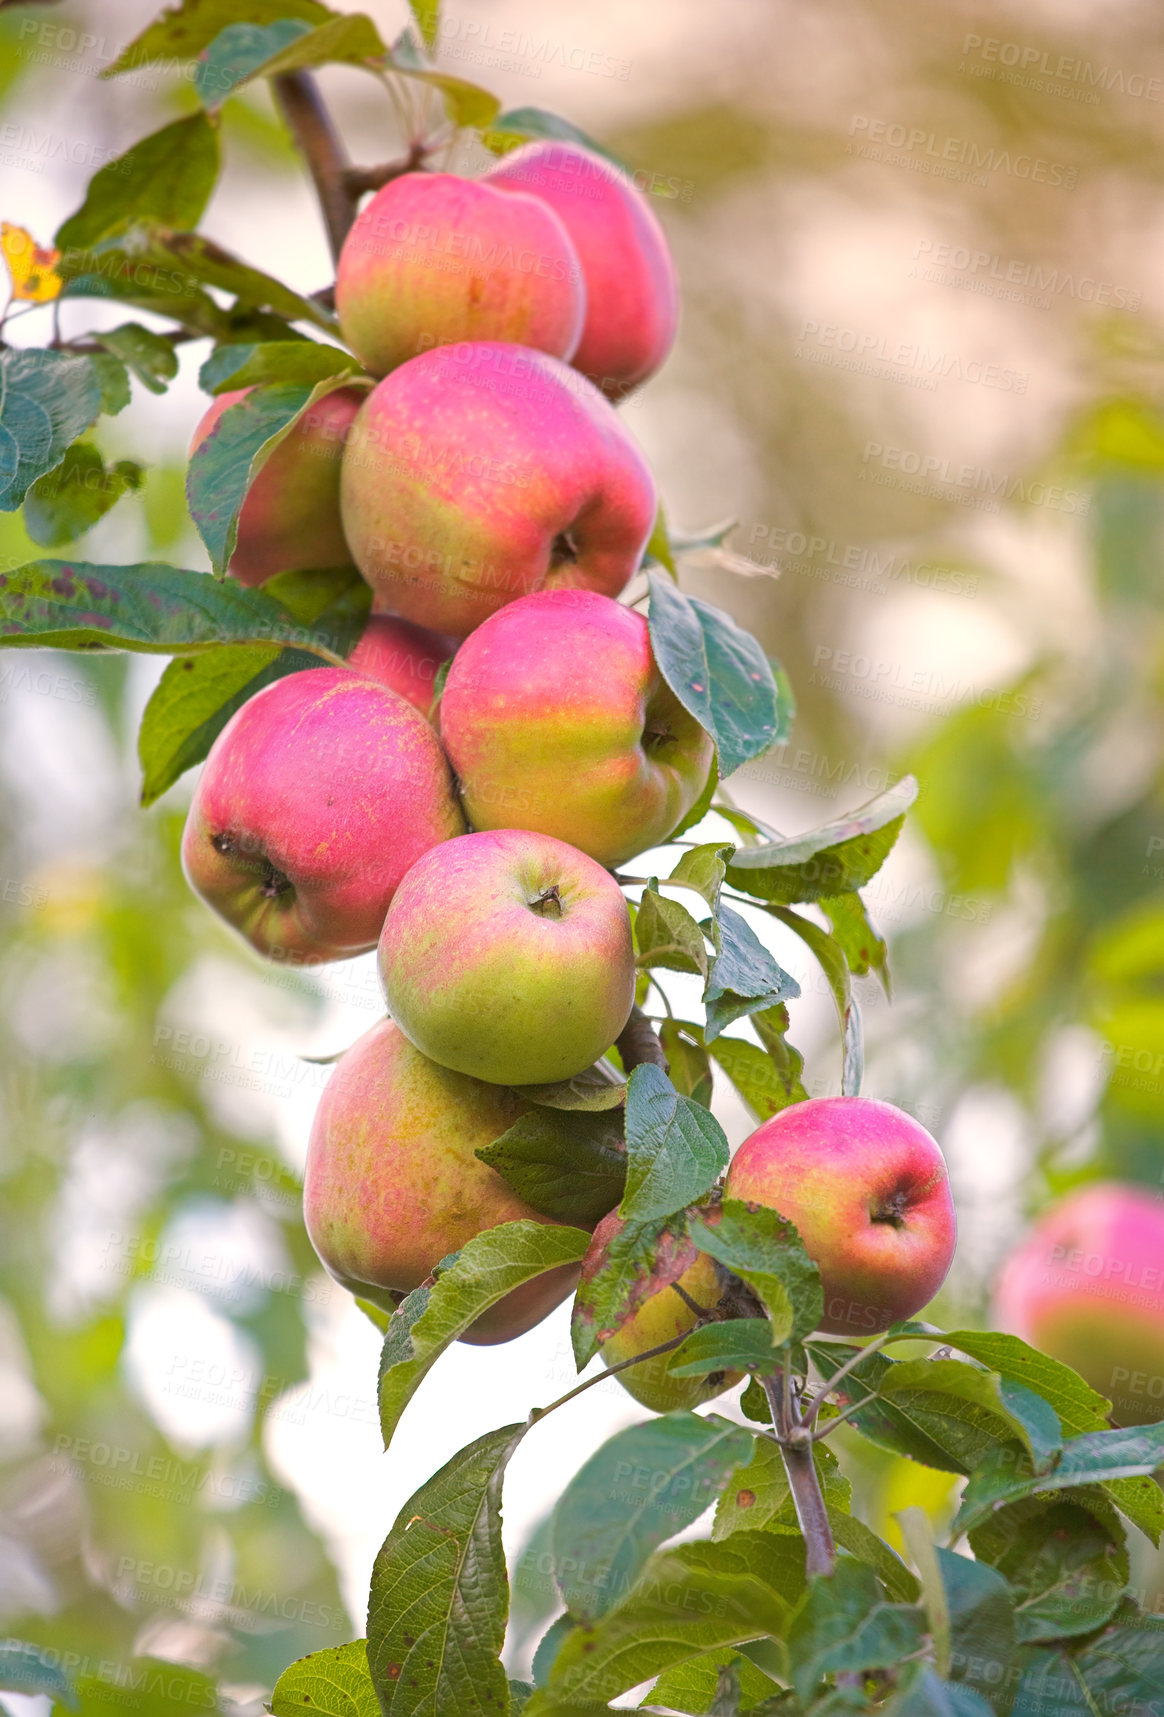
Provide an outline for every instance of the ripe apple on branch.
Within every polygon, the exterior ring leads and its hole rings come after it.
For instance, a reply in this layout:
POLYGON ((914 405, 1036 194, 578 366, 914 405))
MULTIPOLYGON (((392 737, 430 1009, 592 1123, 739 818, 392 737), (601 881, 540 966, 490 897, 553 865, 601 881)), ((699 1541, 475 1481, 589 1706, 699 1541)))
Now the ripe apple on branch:
POLYGON ((169 655, 138 736, 147 804, 199 763, 181 854, 193 891, 261 957, 319 962, 377 949, 387 1014, 337 1060, 317 1109, 306 1162, 303 1221, 320 1260, 384 1332, 378 1394, 385 1443, 446 1348, 515 1339, 574 1293, 571 1333, 581 1381, 558 1400, 464 1448, 407 1501, 372 1575, 367 1638, 302 1658, 274 1686, 270 1709, 539 1717, 600 1711, 646 1682, 659 1708, 751 1714, 1033 1712, 1069 1672, 1096 1712, 1164 1677, 1164 1635, 1119 1582, 1079 1620, 1052 1595, 1126 1559, 1124 1520, 1158 1541, 1164 1433, 1148 1383, 1131 1407, 1095 1391, 1161 1366, 1159 1291, 1130 1310, 1039 1275, 1045 1245, 1147 1267, 1160 1227, 1141 1197, 1084 1192, 1006 1268, 998 1307, 1016 1335, 918 1322, 943 1287, 956 1242, 950 1182, 938 1143, 903 1109, 864 1095, 859 980, 888 973, 862 892, 890 854, 918 788, 910 777, 825 826, 786 838, 734 804, 720 783, 787 737, 793 712, 784 674, 726 612, 683 591, 684 545, 669 538, 650 469, 616 407, 666 361, 679 323, 676 276, 660 224, 629 172, 557 115, 515 109, 434 64, 439 12, 426 2, 391 46, 370 19, 307 0, 264 0, 238 19, 213 0, 180 0, 109 69, 192 55, 199 107, 102 169, 56 238, 70 305, 111 296, 163 325, 71 334, 39 349, 3 347, 3 507, 20 507, 46 547, 71 542, 122 490, 85 482, 100 454, 80 438, 138 382, 163 393, 187 344, 210 341, 198 378, 213 402, 193 432, 186 494, 212 570, 39 559, 2 579, 0 643, 169 655), (300 294, 196 231, 217 177, 222 100, 265 77, 315 184, 336 268, 336 287, 300 294), (506 1462, 547 1417, 610 1374, 656 1416, 611 1438, 564 1489, 549 1534, 560 1613, 536 1653, 533 1685, 509 1680, 501 1658, 509 1603, 499 1504, 506 1462), (854 1515, 828 1439, 841 1432, 965 1481, 948 1548, 916 1508, 900 1516, 909 1563, 854 1515), (335 61, 412 92, 419 118, 399 161, 353 166, 313 75, 335 61), (820 965, 839 1017, 840 1094, 810 1097, 788 1010, 801 993, 760 930, 798 939, 820 965), (710 1103, 722 1074, 760 1123, 733 1156, 710 1103), (474 179, 443 169, 456 131, 500 158, 474 179), (669 973, 701 991, 702 1020, 675 1016, 669 973), (718 1498, 711 1539, 675 1541, 718 1498), (620 868, 649 852, 649 875, 620 868))

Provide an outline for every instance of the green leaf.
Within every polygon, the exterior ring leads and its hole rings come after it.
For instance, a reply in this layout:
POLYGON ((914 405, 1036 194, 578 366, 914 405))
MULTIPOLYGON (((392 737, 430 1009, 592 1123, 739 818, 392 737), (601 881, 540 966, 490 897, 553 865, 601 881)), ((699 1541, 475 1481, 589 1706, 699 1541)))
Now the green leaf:
POLYGON ((497 97, 480 86, 456 76, 408 63, 400 55, 393 53, 390 62, 391 69, 399 74, 425 83, 439 91, 444 99, 447 112, 457 126, 483 128, 491 124, 499 111, 500 103, 497 97))
POLYGON ((807 1595, 788 1628, 787 1644, 793 1685, 802 1700, 809 1700, 824 1674, 867 1671, 891 1667, 920 1649, 925 1621, 917 1607, 885 1603, 875 1575, 865 1564, 842 1558, 832 1576, 815 1576, 809 1583, 807 1595))
POLYGON ((439 28, 440 0, 409 0, 410 9, 418 27, 423 41, 430 50, 435 47, 439 28))
POLYGON ((274 1717, 298 1717, 307 1706, 315 1717, 381 1717, 381 1709, 368 1667, 366 1641, 359 1640, 336 1647, 316 1651, 292 1663, 280 1676, 272 1693, 269 1709, 274 1717))
POLYGON ((1031 1458, 1044 1468, 1063 1446, 1058 1421, 1052 1409, 1031 1392, 1006 1383, 999 1375, 960 1360, 935 1358, 898 1362, 887 1369, 879 1386, 882 1399, 895 1402, 900 1396, 935 1395, 951 1396, 981 1407, 1006 1425, 1008 1434, 1022 1440, 1031 1458))
POLYGON ((130 461, 120 461, 107 469, 97 448, 79 441, 68 449, 61 464, 40 478, 29 489, 24 502, 24 525, 32 540, 47 547, 73 541, 97 523, 124 493, 140 488, 142 467, 130 461))
POLYGON ((1036 1643, 1092 1632, 1109 1621, 1119 1605, 1129 1577, 1129 1562, 1116 1512, 1098 1486, 1064 1493, 1063 1497, 1037 1497, 1001 1510, 971 1534, 971 1544, 979 1561, 995 1564, 1015 1592, 1017 1637, 1022 1643, 1036 1643))
POLYGON ((711 1372, 743 1370, 770 1373, 776 1364, 772 1327, 766 1319, 742 1318, 709 1324, 695 1330, 671 1358, 668 1369, 674 1376, 701 1376, 711 1372))
POLYGON ((591 1237, 581 1230, 521 1220, 490 1228, 473 1237, 447 1265, 439 1267, 432 1285, 424 1285, 407 1296, 392 1316, 382 1350, 379 1380, 380 1422, 385 1447, 389 1445, 404 1409, 437 1359, 477 1318, 515 1289, 550 1270, 566 1268, 581 1261, 591 1237))
POLYGON ((643 564, 657 564, 663 566, 677 584, 678 580, 678 573, 670 541, 663 507, 661 502, 658 507, 653 528, 644 551, 643 564))
POLYGON ((246 263, 202 234, 173 230, 161 224, 140 221, 125 235, 122 245, 134 268, 174 273, 176 263, 187 278, 176 277, 183 290, 198 282, 234 295, 242 305, 269 310, 290 322, 307 321, 328 332, 334 331, 334 320, 318 303, 291 290, 274 277, 246 263))
POLYGON ((618 1203, 625 1183, 626 1159, 621 1118, 617 1111, 573 1112, 542 1108, 521 1117, 494 1142, 475 1151, 478 1158, 496 1171, 531 1206, 556 1220, 590 1228, 618 1203))
MULTIPOLYGON (((943 1681, 929 1664, 920 1662, 905 1666, 898 1691, 886 1704, 878 1707, 878 1717, 994 1717, 994 1709, 974 1690, 958 1684, 943 1681)), ((813 1717, 820 1711, 822 1717, 826 1707, 813 1706, 813 1717)), ((869 1708, 862 1704, 851 1708, 861 1712, 869 1708)), ((833 1708, 839 1713, 845 1708, 839 1705, 833 1708)))
POLYGON ((939 1665, 951 1680, 971 1686, 987 1698, 999 1687, 1005 1686, 1016 1640, 1013 1595, 1005 1578, 992 1568, 938 1546, 934 1550, 945 1592, 950 1626, 950 1666, 939 1665))
POLYGON ((35 1645, 11 1639, 0 1643, 0 1690, 30 1695, 46 1695, 71 1710, 77 1710, 78 1700, 69 1677, 59 1665, 59 1654, 48 1652, 35 1645))
POLYGON ((730 884, 775 905, 818 902, 865 886, 880 868, 899 835, 907 811, 917 798, 919 784, 909 775, 862 807, 833 822, 799 836, 740 849, 727 870, 730 884))
POLYGON ((189 463, 186 484, 189 510, 209 553, 216 577, 224 578, 237 541, 239 517, 248 489, 267 459, 307 409, 334 385, 326 380, 313 388, 307 385, 279 385, 254 389, 227 409, 195 451, 189 463))
POLYGON ((872 1568, 892 1600, 910 1605, 918 1600, 920 1589, 918 1580, 893 1549, 859 1519, 830 1505, 827 1511, 837 1545, 872 1568))
POLYGON ((1130 1717, 1155 1717, 1164 1680, 1164 1625, 1158 1617, 1138 1616, 1127 1626, 1108 1627, 1097 1639, 1075 1651, 1065 1647, 1032 1650, 1025 1658, 1025 1667, 1010 1717, 1097 1717, 1101 1714, 1120 1713, 1130 1717))
POLYGON ((727 1165, 730 1152, 725 1134, 710 1112, 694 1101, 679 1094, 661 1069, 645 1062, 633 1070, 628 1086, 626 1108, 626 1189, 618 1211, 624 1219, 638 1223, 668 1216, 705 1196, 727 1165))
POLYGON ((532 1684, 515 1680, 511 1678, 508 1683, 509 1695, 509 1703, 508 1710, 511 1717, 518 1717, 524 1710, 533 1690, 532 1684))
POLYGON ((257 76, 270 77, 327 63, 367 64, 387 57, 388 50, 371 19, 359 14, 331 18, 313 28, 303 20, 285 18, 266 25, 233 22, 201 54, 195 77, 195 89, 206 107, 217 107, 234 91, 257 76))
POLYGON ((93 424, 101 407, 101 391, 96 370, 88 358, 35 349, 6 349, 0 353, 0 511, 12 511, 21 505, 30 486, 60 463, 68 447, 93 424))
POLYGON ((603 157, 619 167, 625 167, 623 160, 569 121, 546 110, 531 106, 506 111, 497 117, 481 140, 495 153, 503 154, 521 142, 532 139, 545 139, 575 143, 603 157))
POLYGON ((717 1504, 712 1534, 713 1540, 720 1541, 739 1531, 762 1529, 781 1516, 790 1499, 790 1489, 781 1454, 775 1442, 768 1436, 753 1436, 750 1460, 737 1468, 723 1488, 717 1504))
POLYGON ((289 610, 263 591, 217 581, 210 576, 158 563, 116 566, 50 559, 37 561, 0 576, 0 642, 8 646, 75 648, 100 647, 171 655, 211 649, 225 643, 290 643, 319 656, 331 657, 332 632, 302 624, 289 610))
POLYGON ((575 1622, 568 1612, 563 1612, 550 1626, 539 1642, 532 1661, 532 1672, 535 1687, 545 1685, 563 1640, 574 1630, 575 1622))
POLYGON ((500 1662, 508 1605, 505 1559, 501 1539, 500 1497, 505 1467, 527 1427, 511 1425, 485 1435, 457 1454, 406 1502, 374 1562, 368 1608, 368 1663, 385 1717, 439 1717, 456 1711, 458 1717, 505 1717, 509 1699, 507 1679, 500 1662))
POLYGON ((717 1036, 711 1048, 711 1054, 757 1119, 768 1119, 791 1104, 807 1097, 798 1076, 781 1071, 769 1053, 746 1040, 727 1036, 717 1036))
POLYGON ((710 1109, 713 1090, 713 1083, 708 1055, 702 1045, 702 1028, 690 1023, 667 1017, 658 1028, 660 1040, 667 1060, 669 1075, 676 1090, 705 1107, 710 1109))
POLYGON ((230 343, 216 347, 199 371, 199 386, 210 394, 272 384, 309 386, 333 376, 347 376, 360 371, 358 361, 339 348, 306 339, 270 341, 259 343, 230 343))
POLYGON ((660 673, 681 703, 711 736, 716 746, 721 779, 727 777, 743 764, 787 738, 790 716, 761 645, 723 612, 680 592, 670 577, 650 573, 649 625, 652 645, 660 673))
POLYGON ((849 969, 842 949, 835 939, 810 920, 785 907, 771 906, 766 909, 802 939, 814 954, 829 984, 837 1010, 842 1040, 842 1095, 859 1096, 863 1072, 863 1044, 860 1015, 852 990, 849 969))
POLYGON ((714 914, 718 913, 720 892, 726 875, 727 864, 736 850, 733 845, 712 841, 695 846, 684 852, 670 875, 670 880, 687 883, 701 894, 714 914))
POLYGON ((85 251, 145 220, 155 220, 170 228, 195 228, 207 205, 219 174, 219 129, 200 111, 170 123, 137 143, 121 156, 100 168, 90 181, 83 205, 59 227, 54 243, 62 250, 85 251))
POLYGON ((855 890, 824 898, 818 903, 828 920, 833 937, 838 942, 853 976, 863 976, 874 970, 888 995, 890 987, 886 942, 872 926, 860 895, 855 890))
MULTIPOLYGON (((288 674, 321 665, 321 659, 302 650, 224 645, 221 649, 178 658, 167 667, 146 706, 139 731, 138 753, 143 772, 142 804, 149 805, 189 768, 203 760, 220 732, 237 709, 264 686, 288 674)), ((265 582, 264 594, 282 602, 300 622, 313 627, 337 656, 346 656, 354 646, 370 603, 370 592, 353 569, 337 569, 330 572, 283 573, 265 582)))
MULTIPOLYGON (((100 1665, 101 1672, 78 1676, 76 1684, 80 1717, 125 1717, 128 1692, 136 1703, 130 1709, 148 1713, 150 1717, 188 1717, 192 1711, 213 1712, 219 1708, 215 1681, 207 1675, 183 1665, 149 1656, 134 1656, 116 1661, 116 1673, 110 1677, 108 1664, 100 1665)), ((54 1704, 54 1715, 60 1708, 54 1704)))
POLYGON ((237 22, 268 24, 282 18, 299 18, 311 23, 322 23, 335 15, 319 0, 179 0, 178 4, 168 7, 131 41, 119 56, 102 74, 105 78, 159 60, 189 61, 208 47, 223 29, 237 22))
POLYGON ((777 1692, 774 1682, 745 1657, 727 1648, 719 1652, 695 1658, 661 1676, 641 1703, 642 1707, 653 1710, 663 1707, 694 1714, 698 1717, 734 1717, 734 1713, 748 1711, 777 1692), (722 1688, 729 1686, 734 1703, 722 1704, 722 1688))
MULTIPOLYGON (((851 1417, 855 1426, 875 1444, 939 1470, 968 1474, 999 1444, 1009 1444, 1018 1432, 1008 1417, 957 1390, 917 1387, 896 1393, 878 1394, 899 1365, 879 1353, 862 1360, 842 1386, 838 1399, 842 1407, 858 1402, 871 1392, 877 1397, 851 1417)), ((808 1349, 812 1361, 825 1380, 856 1351, 840 1345, 809 1344, 808 1349)), ((944 1382, 939 1373, 934 1382, 944 1382)))
POLYGON ((589 1279, 582 1282, 575 1297, 571 1327, 572 1344, 578 1371, 582 1370, 598 1351, 600 1342, 621 1323, 627 1312, 633 1291, 650 1272, 668 1243, 678 1244, 675 1224, 664 1219, 626 1222, 610 1237, 603 1265, 589 1279))
POLYGON ((681 821, 671 832, 665 845, 675 842, 703 821, 709 810, 719 784, 719 773, 716 759, 713 755, 707 778, 699 796, 681 821))
POLYGON ((108 352, 102 351, 91 355, 89 360, 100 391, 101 399, 100 410, 103 415, 116 415, 128 406, 132 397, 128 371, 125 364, 108 352))
POLYGON ((673 1412, 621 1431, 601 1446, 572 1479, 556 1505, 550 1532, 555 1578, 567 1606, 578 1621, 589 1626, 626 1599, 652 1553, 661 1543, 691 1525, 707 1508, 752 1441, 748 1430, 713 1415, 702 1417, 690 1412, 673 1412))
POLYGON ((593 1628, 578 1628, 563 1642, 546 1687, 536 1691, 524 1717, 545 1717, 572 1709, 599 1706, 650 1677, 703 1654, 764 1635, 781 1633, 788 1613, 788 1603, 756 1573, 745 1571, 726 1545, 688 1544, 652 1556, 631 1594, 593 1628), (558 1692, 572 1703, 559 1703, 558 1692))
POLYGON ((689 1234, 696 1246, 710 1254, 755 1290, 772 1319, 774 1344, 799 1339, 817 1327, 824 1307, 819 1271, 806 1252, 794 1225, 775 1211, 750 1207, 737 1200, 724 1200, 714 1219, 689 1221, 689 1234))
POLYGON ((637 965, 647 968, 661 968, 707 976, 708 958, 704 934, 696 921, 682 904, 660 893, 654 880, 643 892, 635 918, 635 940, 638 951, 637 965))
POLYGON ((514 1087, 518 1094, 534 1104, 565 1110, 586 1111, 600 1111, 613 1109, 624 1105, 627 1087, 609 1063, 600 1062, 569 1080, 547 1084, 514 1087))
POLYGON ((1110 1404, 1069 1367, 1033 1348, 1016 1336, 1000 1332, 958 1330, 943 1333, 942 1341, 1010 1380, 1019 1383, 1038 1395, 1052 1407, 1064 1431, 1071 1435, 1107 1429, 1110 1404))
POLYGON ((1010 1448, 997 1449, 973 1472, 966 1487, 954 1527, 967 1532, 1003 1504, 1031 1495, 1088 1483, 1152 1475, 1164 1461, 1164 1422, 1153 1425, 1085 1434, 1067 1441, 1055 1469, 1038 1474, 1010 1448))
POLYGON ((165 393, 167 384, 178 373, 178 359, 171 342, 162 336, 136 323, 126 323, 110 331, 96 333, 91 336, 94 342, 128 366, 149 390, 156 394, 165 393))
POLYGON ((726 1026, 741 1017, 768 1010, 773 1006, 800 995, 800 986, 792 976, 783 970, 746 921, 730 908, 721 905, 714 932, 718 951, 713 962, 704 991, 707 1021, 704 1038, 709 1046, 726 1026))

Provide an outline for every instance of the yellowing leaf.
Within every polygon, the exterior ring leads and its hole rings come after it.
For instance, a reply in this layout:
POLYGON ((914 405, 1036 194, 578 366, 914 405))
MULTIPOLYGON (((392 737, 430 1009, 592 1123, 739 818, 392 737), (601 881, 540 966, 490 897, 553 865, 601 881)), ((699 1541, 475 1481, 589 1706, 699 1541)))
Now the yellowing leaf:
POLYGON ((13 297, 17 300, 41 303, 55 299, 61 291, 63 282, 56 266, 60 258, 60 250, 43 248, 37 245, 28 230, 4 221, 0 226, 0 242, 13 284, 13 297))

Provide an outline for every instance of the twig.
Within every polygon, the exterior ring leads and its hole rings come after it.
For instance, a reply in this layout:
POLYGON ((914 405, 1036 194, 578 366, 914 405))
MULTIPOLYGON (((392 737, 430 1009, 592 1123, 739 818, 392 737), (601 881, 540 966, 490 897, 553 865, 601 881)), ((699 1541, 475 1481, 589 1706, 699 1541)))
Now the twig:
POLYGON ((311 174, 325 222, 333 261, 338 261, 340 250, 357 213, 357 196, 347 185, 347 175, 352 170, 342 143, 319 93, 317 83, 311 73, 301 70, 282 73, 272 80, 275 98, 311 174))
POLYGON ((876 1353, 894 1339, 900 1339, 887 1334, 877 1338, 861 1349, 833 1373, 817 1398, 812 1404, 804 1418, 804 1425, 811 1427, 828 1395, 832 1394, 841 1380, 852 1373, 865 1359, 876 1353))
MULTIPOLYGON (((876 1391, 872 1391, 856 1403, 851 1404, 812 1432, 812 1441, 820 1441, 827 1437, 835 1428, 879 1398, 876 1391)), ((813 1405, 819 1408, 823 1396, 813 1405)))
POLYGON ((814 1460, 811 1434, 800 1423, 798 1407, 788 1385, 785 1407, 786 1388, 782 1373, 761 1380, 770 1409, 797 1517, 806 1544, 806 1575, 832 1575, 836 1565, 836 1547, 814 1460))
POLYGON ((424 163, 431 151, 430 146, 422 141, 416 140, 411 144, 406 156, 396 161, 368 167, 350 166, 343 171, 343 184, 348 193, 354 197, 379 189, 399 177, 422 168, 424 163))
POLYGON ((597 1384, 633 1366, 662 1355, 681 1345, 701 1325, 696 1324, 693 1329, 687 1330, 663 1343, 632 1357, 609 1366, 594 1377, 579 1384, 545 1408, 535 1408, 531 1410, 528 1423, 532 1425, 597 1384))
POLYGON ((626 1025, 615 1042, 625 1070, 629 1074, 636 1066, 647 1063, 660 1067, 666 1073, 668 1066, 663 1047, 642 1010, 636 1004, 632 1009, 626 1025))

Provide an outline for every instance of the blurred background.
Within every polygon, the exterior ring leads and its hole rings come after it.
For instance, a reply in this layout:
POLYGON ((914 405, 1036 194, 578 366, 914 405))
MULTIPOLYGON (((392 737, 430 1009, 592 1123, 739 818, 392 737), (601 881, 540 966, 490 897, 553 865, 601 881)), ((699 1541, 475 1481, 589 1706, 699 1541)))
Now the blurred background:
MULTIPOLYGON (((993 1271, 1032 1213, 1074 1183, 1113 1175, 1164 1191, 1164 638, 1161 623, 1164 427, 1158 378, 1164 347, 1164 25, 1156 8, 1130 0, 1027 0, 1026 5, 794 0, 602 1, 446 0, 439 63, 517 105, 558 111, 623 156, 667 229, 685 290, 682 335, 666 370, 623 410, 655 467, 672 527, 690 532, 734 518, 728 552, 689 559, 684 583, 755 630, 790 673, 800 708, 790 743, 734 778, 735 799, 788 834, 832 819, 912 769, 923 791, 903 839, 867 895, 895 974, 891 1005, 864 979, 868 1093, 904 1105, 940 1138, 954 1178, 962 1238, 937 1317, 987 1318, 993 1271)), ((189 781, 142 813, 134 731, 162 661, 19 651, 0 659, 0 1630, 43 1643, 81 1672, 148 1653, 189 1667, 157 1710, 200 1702, 203 1672, 221 1678, 230 1708, 254 1711, 287 1661, 362 1632, 370 1562, 404 1500, 456 1448, 572 1385, 567 1308, 508 1348, 460 1349, 443 1359, 384 1456, 375 1418, 377 1331, 320 1272, 300 1224, 298 1176, 325 1068, 304 1059, 345 1048, 381 1011, 371 957, 312 976, 261 966, 186 891, 176 857, 189 781)), ((149 0, 95 0, 0 11, 2 215, 46 244, 97 166, 196 100, 181 68, 97 77, 155 10, 149 0)), ((331 278, 321 221, 264 87, 225 104, 226 170, 203 227, 222 243, 308 292, 331 278)), ((177 383, 101 426, 105 455, 149 461, 148 481, 83 540, 85 559, 207 565, 184 505, 184 447, 204 405, 188 347, 177 383)), ((506 1483, 506 1527, 515 1563, 514 1667, 554 1609, 537 1529, 568 1471, 639 1411, 612 1381, 526 1440, 506 1483)), ((892 1511, 913 1500, 948 1515, 952 1480, 838 1443, 862 1515, 893 1540, 892 1511)), ((357 161, 400 152, 400 111, 366 73, 334 69, 321 80, 357 161)), ((797 943, 771 943, 805 988, 792 1028, 816 1095, 839 1088, 832 1005, 797 943)), ((7 568, 39 556, 11 515, 0 515, 0 557, 7 568)), ((753 1121, 726 1088, 715 1104, 735 1143, 753 1121)), ((45 341, 50 310, 10 323, 12 340, 45 341)), ((106 314, 90 300, 61 307, 66 333, 106 314)), ((404 24, 404 8, 371 0, 386 40, 404 24)), ((1142 1543, 1138 1575, 1148 1605, 1162 1578, 1142 1543)), ((475 172, 485 152, 462 140, 451 163, 475 172)))

